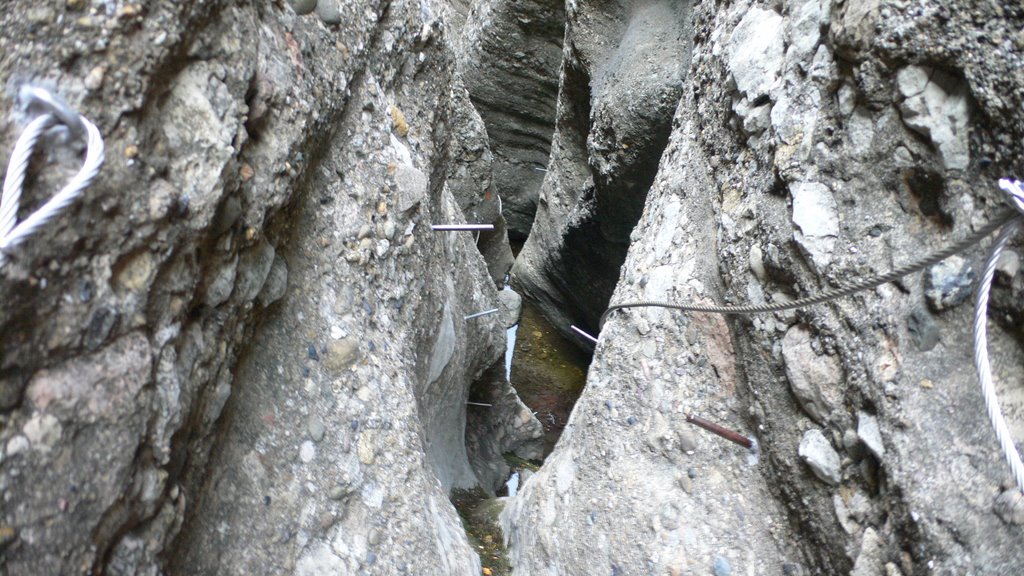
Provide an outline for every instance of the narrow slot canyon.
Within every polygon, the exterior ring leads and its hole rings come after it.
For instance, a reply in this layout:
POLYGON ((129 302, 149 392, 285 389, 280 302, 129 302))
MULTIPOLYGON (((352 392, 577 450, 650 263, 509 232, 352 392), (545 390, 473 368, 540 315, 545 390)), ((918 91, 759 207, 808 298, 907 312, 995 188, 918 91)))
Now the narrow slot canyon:
POLYGON ((1024 493, 1010 455, 1024 444, 1024 285, 1020 238, 1012 238, 993 267, 986 343, 1003 427, 989 425, 991 399, 980 393, 971 336, 973 301, 991 238, 897 281, 805 308, 739 316, 635 306, 601 317, 612 304, 655 301, 679 304, 783 304, 882 273, 965 238, 999 217, 1024 170, 1024 8, 991 2, 952 9, 940 0, 862 2, 818 0, 284 0, 272 2, 11 2, 0 20, 0 157, 7 165, 0 229, 0 575, 534 576, 1019 574, 1024 572, 1024 493), (9 240, 74 176, 94 141, 79 140, 77 114, 97 126, 106 155, 96 177, 25 242, 9 240), (33 138, 24 167, 14 160, 33 138))

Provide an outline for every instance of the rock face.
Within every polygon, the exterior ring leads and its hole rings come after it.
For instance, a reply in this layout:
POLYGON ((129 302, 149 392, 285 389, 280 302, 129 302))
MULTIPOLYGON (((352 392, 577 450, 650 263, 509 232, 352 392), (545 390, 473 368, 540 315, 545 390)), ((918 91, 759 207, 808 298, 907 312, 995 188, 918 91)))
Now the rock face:
MULTIPOLYGON (((1012 485, 976 389, 969 342, 971 310, 958 298, 970 281, 969 253, 962 262, 837 302, 792 312, 726 319, 645 307, 618 312, 603 329, 583 395, 554 453, 507 506, 502 516, 514 564, 524 573, 680 574, 685 573, 1016 573, 1024 567, 1024 541, 1003 488, 1012 485), (697 413, 759 440, 761 463, 751 468, 744 450, 686 424, 686 413, 697 413)), ((782 3, 696 3, 675 49, 687 55, 671 132, 611 301, 780 302, 892 268, 963 236, 991 218, 1003 202, 995 178, 1024 175, 1024 79, 1008 71, 1024 61, 1020 10, 976 7, 957 11, 930 1, 911 14, 893 3, 808 0, 782 3), (980 34, 989 43, 981 50, 968 49, 980 34)), ((558 308, 555 318, 577 314, 579 253, 571 249, 572 228, 585 219, 583 194, 550 194, 551 190, 582 190, 591 177, 600 207, 600 181, 617 177, 580 152, 548 174, 534 231, 513 271, 530 293, 558 308), (555 216, 552 199, 569 199, 555 216)), ((992 353, 1006 382, 1001 397, 1018 442, 1024 441, 1024 421, 1017 410, 1022 352, 1018 341, 1020 277, 1009 264, 993 297, 992 353)), ((593 112, 563 123, 574 69, 569 64, 578 22, 608 22, 620 5, 578 3, 570 14, 553 159, 564 149, 563 126, 596 130, 593 112)), ((667 78, 678 60, 662 64, 667 78)))
MULTIPOLYGON (((895 1, 680 2, 667 0, 578 0, 561 3, 331 0, 260 3, 15 2, 0 15, 0 157, 7 159, 28 117, 13 98, 29 80, 59 92, 101 128, 108 161, 82 200, 17 250, 0 274, 0 574, 480 574, 482 566, 447 496, 456 487, 498 491, 510 472, 502 456, 540 457, 542 427, 505 378, 505 335, 521 301, 496 290, 512 262, 507 236, 531 234, 513 268, 513 282, 557 324, 601 332, 586 386, 553 453, 506 504, 502 519, 515 574, 1016 574, 1024 571, 1024 510, 985 417, 971 361, 969 292, 980 250, 970 250, 898 283, 802 310, 735 318, 640 307, 615 313, 600 331, 597 319, 609 301, 783 302, 886 270, 965 235, 992 219, 1004 203, 994 179, 1024 175, 1024 11, 1006 2, 953 7, 931 0, 909 8, 895 1), (758 441, 750 451, 687 423, 693 413, 758 441), (432 232, 431 223, 493 222, 493 235, 432 232)), ((1018 445, 1024 442, 1024 279, 1014 252, 1000 261, 992 297, 990 349, 1000 399, 1018 445)), ((48 135, 30 168, 21 219, 67 181, 79 159, 66 143, 48 135)))
MULTIPOLYGON (((12 87, 31 79, 54 88, 99 125, 107 141, 107 163, 85 200, 0 269, 0 380, 2 420, 0 431, 0 573, 233 574, 413 573, 480 574, 480 564, 447 497, 450 487, 500 486, 504 451, 531 454, 543 431, 503 378, 504 327, 498 314, 465 322, 464 315, 499 306, 495 284, 469 233, 433 233, 429 224, 465 221, 455 196, 487 186, 487 138, 462 96, 443 18, 449 7, 434 3, 326 2, 293 4, 311 15, 299 17, 285 4, 247 5, 225 2, 104 6, 71 1, 56 8, 16 2, 0 16, 0 80, 12 87), (466 443, 467 399, 482 382, 500 394, 483 431, 466 443), (44 80, 33 74, 61 70, 44 80)), ((25 205, 61 185, 76 161, 55 153, 34 163, 25 205)), ((0 156, 9 157, 22 118, 5 112, 0 124, 0 156)), ((14 110, 13 91, 0 97, 3 111, 14 110)))
POLYGON ((533 222, 541 186, 548 164, 555 121, 555 103, 559 88, 558 73, 561 60, 565 18, 563 2, 556 0, 483 0, 474 3, 468 14, 460 41, 459 68, 474 105, 485 123, 494 157, 493 165, 494 179, 487 193, 501 199, 503 213, 508 223, 510 237, 519 242, 525 241, 533 222))
POLYGON ((689 11, 686 3, 668 2, 575 2, 568 5, 566 32, 556 122, 550 163, 542 185, 534 227, 513 269, 513 281, 535 300, 555 326, 570 336, 569 324, 577 324, 595 333, 599 317, 611 295, 630 240, 630 233, 643 209, 645 196, 653 181, 660 156, 666 144, 674 110, 679 99, 682 75, 689 57, 689 11))

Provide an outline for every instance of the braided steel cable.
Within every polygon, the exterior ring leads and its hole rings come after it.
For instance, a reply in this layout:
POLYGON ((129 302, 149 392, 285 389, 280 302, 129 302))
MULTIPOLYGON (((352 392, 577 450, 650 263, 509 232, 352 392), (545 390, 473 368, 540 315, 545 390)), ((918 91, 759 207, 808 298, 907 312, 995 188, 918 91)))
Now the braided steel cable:
POLYGON ((84 117, 76 113, 58 98, 41 89, 34 88, 25 92, 34 105, 42 107, 46 113, 32 120, 17 141, 9 163, 0 200, 0 267, 6 265, 11 251, 25 242, 78 198, 97 176, 104 160, 104 143, 97 127, 84 117), (64 188, 23 221, 15 224, 24 180, 33 151, 43 133, 57 122, 66 123, 71 133, 84 129, 86 141, 86 156, 81 168, 64 188))
MULTIPOLYGON (((974 360, 988 416, 1007 463, 1019 490, 1024 494, 1024 465, 1002 413, 994 385, 988 353, 987 332, 987 313, 990 289, 1001 253, 1010 239, 1021 229, 1024 219, 1018 218, 1003 228, 989 252, 983 274, 977 287, 975 313, 973 329, 974 335, 974 360)), ((1000 181, 1000 187, 1010 194, 1017 209, 1024 215, 1024 193, 1019 182, 1013 182, 1004 179, 1000 181)))
POLYGON ((644 301, 628 302, 610 305, 601 317, 599 327, 603 327, 610 313, 620 309, 639 307, 661 307, 685 311, 740 315, 772 312, 796 309, 837 299, 893 281, 937 263, 974 245, 1018 216, 1015 210, 1007 210, 978 231, 943 249, 884 274, 854 281, 816 295, 778 304, 722 306, 716 305, 682 304, 658 301, 644 301))
POLYGON ((751 314, 795 309, 833 300, 892 281, 930 266, 971 247, 1001 228, 1000 232, 987 257, 983 275, 977 287, 974 323, 974 360, 988 417, 1019 491, 1024 494, 1024 465, 1002 413, 994 385, 988 353, 987 334, 987 313, 990 290, 1000 255, 1008 242, 1024 225, 1024 183, 1002 178, 998 186, 1008 193, 1014 209, 1006 210, 981 229, 944 249, 895 269, 885 274, 852 282, 816 295, 781 304, 728 306, 681 304, 655 301, 629 302, 611 305, 602 315, 599 326, 602 328, 610 313, 616 310, 635 307, 660 307, 686 311, 726 314, 751 314))

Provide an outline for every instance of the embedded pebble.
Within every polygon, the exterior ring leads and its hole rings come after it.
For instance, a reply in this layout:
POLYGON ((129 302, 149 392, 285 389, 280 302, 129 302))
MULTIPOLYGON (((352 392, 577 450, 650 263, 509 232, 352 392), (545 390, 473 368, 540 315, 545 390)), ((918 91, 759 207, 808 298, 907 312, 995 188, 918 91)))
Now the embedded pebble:
POLYGON ((714 560, 713 567, 715 576, 730 576, 731 572, 731 566, 727 559, 717 555, 714 560))
POLYGON ((0 525, 0 551, 6 549, 10 544, 14 542, 17 536, 17 532, 13 527, 6 525, 0 525))
POLYGON ((911 339, 919 351, 928 351, 933 349, 938 343, 940 338, 938 326, 934 318, 927 310, 922 307, 918 307, 908 316, 907 323, 907 328, 910 334, 911 339))
POLYGON ((1012 525, 1020 525, 1024 524, 1024 496, 1015 488, 1011 488, 1002 492, 997 498, 993 507, 997 515, 1005 522, 1012 525))
POLYGON ((28 439, 25 436, 17 435, 8 440, 6 447, 6 452, 7 458, 28 450, 30 446, 28 439))
POLYGON ((324 438, 325 432, 325 425, 322 419, 317 415, 313 414, 309 416, 307 424, 308 431, 311 438, 314 442, 320 442, 324 438))
POLYGON ((375 448, 372 440, 369 435, 365 434, 360 438, 357 449, 358 458, 363 465, 371 465, 375 460, 375 448))
POLYGON ((329 370, 336 372, 346 369, 356 362, 360 357, 360 353, 357 340, 351 338, 343 338, 330 344, 324 363, 329 370))
POLYGON ((857 435, 867 448, 880 460, 885 455, 885 450, 877 420, 874 416, 863 412, 858 412, 858 424, 857 435))
POLYGON ((799 446, 798 453, 801 458, 811 469, 818 478, 827 483, 834 486, 839 484, 841 479, 840 460, 839 456, 819 429, 811 429, 804 434, 799 446))
POLYGON ((288 271, 286 261, 278 255, 276 255, 260 292, 257 296, 257 300, 262 306, 266 307, 280 299, 284 294, 287 287, 288 271))
POLYGON ((925 296, 928 304, 934 311, 942 311, 956 306, 967 300, 970 296, 976 275, 968 262, 959 256, 952 256, 930 268, 925 274, 925 296))
POLYGON ((351 492, 346 485, 340 484, 336 484, 331 487, 328 493, 328 497, 333 500, 340 500, 351 492))
POLYGON ((300 459, 303 463, 308 463, 314 459, 316 453, 316 449, 312 441, 307 440, 302 443, 299 453, 300 459))
POLYGON ((342 14, 339 0, 319 0, 316 4, 315 8, 317 14, 325 24, 339 24, 342 20, 342 14))
POLYGON ((996 268, 997 272, 1011 279, 1016 276, 1020 269, 1020 257, 1017 252, 1010 250, 1004 250, 997 261, 996 268))
POLYGON ((289 0, 289 3, 296 14, 301 15, 305 15, 314 11, 317 6, 317 0, 289 0))
POLYGON ((48 414, 34 416, 26 423, 23 429, 24 435, 35 448, 41 452, 48 452, 59 442, 62 431, 62 427, 59 421, 53 416, 48 414))

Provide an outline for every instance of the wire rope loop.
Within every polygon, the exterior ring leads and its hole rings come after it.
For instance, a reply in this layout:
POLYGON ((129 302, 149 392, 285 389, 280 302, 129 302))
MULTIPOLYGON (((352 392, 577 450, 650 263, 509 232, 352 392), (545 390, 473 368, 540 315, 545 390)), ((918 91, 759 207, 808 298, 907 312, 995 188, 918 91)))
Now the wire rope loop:
POLYGON ((975 313, 973 329, 974 337, 974 359, 982 394, 985 402, 987 414, 1006 461, 1019 491, 1024 494, 1024 465, 1002 413, 995 387, 988 353, 987 330, 988 305, 991 286, 1001 253, 1009 241, 1024 225, 1024 188, 1020 181, 1003 179, 998 182, 1000 187, 1009 194, 1012 203, 1022 215, 1004 226, 989 252, 985 263, 984 272, 978 284, 975 299, 975 313))
POLYGON ((1010 196, 1011 203, 1018 212, 1024 215, 1024 182, 1004 178, 998 181, 998 186, 1010 196))
POLYGON ((82 117, 65 101, 61 98, 44 89, 33 86, 24 86, 20 91, 20 98, 26 102, 26 107, 30 110, 39 109, 43 115, 48 114, 52 115, 70 130, 73 141, 83 137, 86 132, 86 127, 82 117))
POLYGON ((97 176, 104 159, 104 143, 97 127, 57 97, 40 88, 26 87, 20 92, 29 102, 29 108, 43 109, 44 113, 30 121, 16 143, 7 168, 0 204, 0 268, 10 260, 10 252, 56 217, 83 193, 97 176), (85 137, 86 145, 85 158, 81 168, 61 190, 21 222, 17 224, 17 218, 23 186, 31 157, 40 139, 49 128, 58 123, 66 125, 73 136, 77 133, 85 137))

